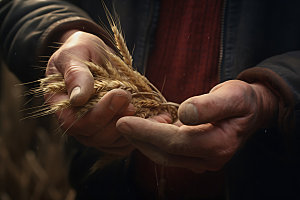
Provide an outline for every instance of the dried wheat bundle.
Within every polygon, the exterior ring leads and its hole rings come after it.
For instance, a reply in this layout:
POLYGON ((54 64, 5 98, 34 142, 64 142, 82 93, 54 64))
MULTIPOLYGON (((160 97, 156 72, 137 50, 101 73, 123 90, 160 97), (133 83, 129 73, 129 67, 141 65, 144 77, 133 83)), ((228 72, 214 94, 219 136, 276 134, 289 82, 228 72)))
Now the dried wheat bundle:
MULTIPOLYGON (((139 117, 146 118, 166 112, 172 116, 174 122, 177 118, 177 109, 178 105, 174 103, 168 102, 166 100, 157 88, 150 83, 148 79, 132 68, 132 57, 126 45, 124 38, 114 22, 111 19, 110 23, 112 32, 114 37, 112 39, 119 52, 115 54, 106 50, 106 58, 103 58, 105 61, 103 66, 100 66, 91 61, 80 61, 88 66, 94 77, 94 85, 95 93, 85 105, 80 107, 74 107, 77 111, 78 117, 81 117, 85 114, 110 90, 118 88, 129 91, 132 95, 132 104, 137 108, 135 115, 139 117)), ((67 93, 66 89, 64 79, 62 74, 54 74, 41 79, 40 80, 40 87, 28 92, 38 95, 51 94, 60 92, 67 93)), ((72 106, 69 100, 50 105, 45 104, 45 107, 40 108, 36 113, 31 113, 35 116, 48 115, 72 106)))

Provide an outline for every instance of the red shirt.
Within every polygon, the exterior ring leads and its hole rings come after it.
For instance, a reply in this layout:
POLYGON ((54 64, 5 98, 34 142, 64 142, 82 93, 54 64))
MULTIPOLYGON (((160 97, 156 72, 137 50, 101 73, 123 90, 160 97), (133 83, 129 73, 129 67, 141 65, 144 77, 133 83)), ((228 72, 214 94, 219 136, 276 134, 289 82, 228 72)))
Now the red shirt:
POLYGON ((220 30, 222 0, 186 0, 182 1, 172 0, 163 0, 162 2, 159 21, 155 39, 155 47, 150 57, 146 71, 146 75, 155 86, 160 89, 168 101, 172 101, 180 103, 189 97, 206 93, 215 85, 218 83, 218 66, 220 43, 220 30))
MULTIPOLYGON (((223 2, 220 0, 163 0, 161 6, 159 21, 155 39, 155 46, 149 58, 146 75, 153 84, 161 91, 168 101, 180 103, 192 96, 199 95, 207 92, 218 83, 218 65, 220 44, 221 26, 220 26, 223 2)), ((206 199, 210 197, 218 198, 224 194, 223 172, 197 174, 185 169, 179 168, 161 167, 156 164, 140 153, 138 151, 134 157, 135 163, 136 182, 142 194, 149 199, 160 196, 164 196, 168 199, 183 199, 193 197, 199 199, 206 199)))
MULTIPOLYGON (((180 103, 192 96, 199 95, 207 92, 218 83, 218 65, 220 44, 222 4, 224 3, 220 0, 163 0, 161 6, 159 21, 155 39, 155 47, 150 56, 146 72, 146 75, 153 84, 161 91, 168 101, 180 103)), ((134 158, 135 164, 136 185, 146 198, 151 199, 164 196, 168 199, 182 199, 194 197, 198 199, 205 199, 210 197, 217 199, 224 195, 224 178, 222 172, 197 174, 185 169, 179 168, 163 167, 159 166, 137 151, 134 158)))

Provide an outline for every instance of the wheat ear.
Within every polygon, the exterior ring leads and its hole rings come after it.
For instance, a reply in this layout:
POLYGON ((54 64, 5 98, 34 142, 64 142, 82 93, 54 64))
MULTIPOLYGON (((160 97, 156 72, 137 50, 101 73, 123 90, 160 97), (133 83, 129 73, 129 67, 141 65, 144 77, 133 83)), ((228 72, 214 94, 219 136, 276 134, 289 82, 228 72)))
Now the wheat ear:
POLYGON ((122 56, 124 63, 125 63, 129 66, 128 67, 132 68, 132 57, 128 49, 124 39, 121 33, 119 32, 117 27, 115 26, 117 25, 112 25, 111 28, 114 34, 114 38, 116 43, 117 48, 119 49, 120 53, 122 56))
MULTIPOLYGON (((92 109, 105 94, 115 88, 120 88, 129 91, 132 95, 132 99, 131 103, 137 108, 135 115, 141 117, 146 118, 166 112, 172 116, 173 121, 177 120, 177 110, 178 104, 167 102, 167 101, 156 87, 144 76, 132 68, 132 57, 128 49, 124 39, 116 24, 110 15, 109 20, 115 45, 119 52, 120 57, 102 48, 100 52, 105 52, 106 56, 100 55, 104 60, 104 64, 98 65, 92 61, 80 60, 74 57, 76 59, 88 66, 95 79, 94 84, 95 93, 86 104, 80 107, 72 107, 71 102, 67 100, 53 104, 45 104, 42 109, 33 113, 33 116, 39 117, 40 116, 48 115, 67 108, 71 108, 78 111, 77 112, 78 117, 82 117, 91 109, 92 109)), ((45 94, 66 93, 66 88, 62 74, 53 74, 39 80, 41 85, 37 88, 28 92, 29 94, 33 94, 40 96, 45 94)))

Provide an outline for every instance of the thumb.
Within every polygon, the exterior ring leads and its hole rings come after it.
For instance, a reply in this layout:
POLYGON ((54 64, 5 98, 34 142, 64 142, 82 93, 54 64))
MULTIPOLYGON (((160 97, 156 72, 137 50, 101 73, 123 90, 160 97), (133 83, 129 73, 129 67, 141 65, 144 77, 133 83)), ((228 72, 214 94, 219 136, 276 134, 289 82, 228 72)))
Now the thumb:
POLYGON ((70 66, 65 68, 64 76, 65 82, 69 96, 71 104, 74 106, 80 106, 85 104, 93 93, 94 93, 94 78, 88 67, 84 65, 84 64, 80 62, 72 61, 73 62, 69 65, 70 66))
POLYGON ((179 119, 183 124, 188 125, 198 125, 198 124, 210 122, 212 118, 216 115, 217 110, 216 105, 214 101, 215 101, 208 93, 204 95, 192 97, 183 102, 179 107, 178 111, 178 115, 179 119))
POLYGON ((79 106, 85 104, 94 92, 94 80, 93 76, 88 67, 84 62, 85 61, 95 60, 96 57, 102 58, 95 54, 97 45, 100 39, 94 35, 80 31, 72 30, 72 31, 65 33, 62 38, 63 45, 53 54, 49 60, 46 73, 53 73, 53 71, 58 71, 63 74, 66 86, 67 91, 70 99, 71 104, 75 106, 79 106))
POLYGON ((240 117, 246 115, 250 110, 250 102, 248 96, 252 96, 247 93, 248 89, 246 89, 245 84, 243 84, 231 81, 230 83, 229 81, 222 84, 217 85, 210 93, 198 96, 195 96, 188 99, 181 104, 178 110, 179 119, 183 124, 190 125, 196 125, 205 123, 214 122, 225 119, 235 117, 240 117))

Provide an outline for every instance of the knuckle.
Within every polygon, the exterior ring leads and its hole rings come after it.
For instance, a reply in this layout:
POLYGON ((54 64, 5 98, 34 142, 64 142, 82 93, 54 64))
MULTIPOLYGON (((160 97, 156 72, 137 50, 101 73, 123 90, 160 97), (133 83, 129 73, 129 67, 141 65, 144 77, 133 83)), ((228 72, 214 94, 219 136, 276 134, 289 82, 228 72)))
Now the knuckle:
POLYGON ((58 70, 59 70, 56 63, 57 57, 58 56, 54 53, 49 59, 47 63, 47 65, 45 75, 56 74, 54 73, 59 73, 58 70))
POLYGON ((56 58, 56 54, 54 53, 49 59, 47 64, 47 68, 52 67, 56 66, 55 65, 55 62, 54 62, 56 58))
POLYGON ((231 102, 229 105, 233 105, 232 106, 228 108, 233 109, 241 113, 245 113, 246 114, 250 112, 253 112, 253 105, 255 101, 255 92, 250 85, 241 81, 240 82, 239 84, 232 84, 231 87, 231 91, 234 91, 230 93, 230 99, 227 100, 231 102))
POLYGON ((82 66, 76 65, 72 65, 66 68, 64 73, 65 81, 67 85, 71 82, 75 81, 73 80, 79 77, 87 76, 88 78, 88 76, 92 77, 92 73, 89 70, 89 69, 82 66))
POLYGON ((49 63, 50 63, 58 67, 60 67, 67 59, 66 60, 66 55, 68 55, 65 50, 61 47, 60 49, 55 52, 54 53, 51 57, 49 63))
POLYGON ((71 77, 75 76, 82 71, 81 67, 79 66, 72 66, 68 67, 65 71, 65 77, 71 77))

